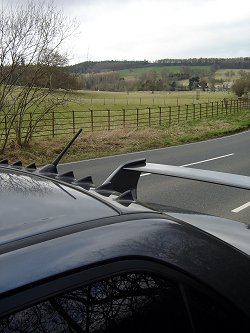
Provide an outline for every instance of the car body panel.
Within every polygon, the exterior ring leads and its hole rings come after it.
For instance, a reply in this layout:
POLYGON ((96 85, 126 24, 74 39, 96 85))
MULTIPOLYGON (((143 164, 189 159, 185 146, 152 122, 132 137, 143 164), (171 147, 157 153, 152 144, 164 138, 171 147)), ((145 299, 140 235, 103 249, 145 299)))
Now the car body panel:
POLYGON ((233 246, 250 256, 250 225, 244 223, 223 218, 219 218, 214 216, 200 214, 188 213, 180 213, 167 212, 168 215, 186 222, 193 226, 203 230, 210 234, 215 236, 220 239, 233 246))
POLYGON ((250 269, 248 256, 238 255, 238 251, 230 246, 199 230, 181 223, 159 218, 160 219, 148 219, 117 223, 87 230, 29 246, 1 255, 0 266, 5 268, 1 276, 0 292, 3 293, 56 275, 110 260, 117 260, 123 257, 129 258, 138 257, 161 261, 166 264, 191 276, 209 286, 250 313, 250 306, 249 302, 250 294, 250 269), (230 273, 230 279, 221 281, 220 276, 228 276, 230 273), (232 279, 239 288, 232 288, 232 279))

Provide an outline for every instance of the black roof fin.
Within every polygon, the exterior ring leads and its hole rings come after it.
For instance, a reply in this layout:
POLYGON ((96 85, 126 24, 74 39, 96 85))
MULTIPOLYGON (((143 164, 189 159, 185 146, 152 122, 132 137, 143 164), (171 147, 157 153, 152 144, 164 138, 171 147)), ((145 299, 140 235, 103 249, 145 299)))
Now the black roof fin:
POLYGON ((137 195, 136 193, 138 180, 139 180, 141 172, 131 170, 127 170, 124 168, 135 167, 142 167, 146 165, 146 160, 147 159, 143 158, 142 159, 132 160, 125 163, 121 165, 106 179, 102 185, 97 188, 97 190, 102 188, 103 190, 104 186, 109 186, 110 191, 111 189, 118 192, 123 193, 129 190, 133 191, 133 192, 135 199, 137 195))
POLYGON ((74 183, 74 184, 79 185, 84 184, 88 184, 93 185, 93 181, 91 176, 88 176, 83 178, 77 179, 74 183))
POLYGON ((37 168, 35 163, 32 163, 28 165, 28 167, 27 165, 25 169, 31 171, 38 169, 37 168))
POLYGON ((98 192, 99 191, 113 190, 113 187, 111 182, 106 182, 96 188, 95 190, 98 192))
POLYGON ((8 166, 8 159, 2 159, 1 161, 0 159, 0 164, 7 164, 8 166))
POLYGON ((127 191, 126 191, 119 196, 116 200, 118 202, 122 204, 125 204, 127 206, 135 200, 134 196, 133 191, 129 190, 127 191))
POLYGON ((79 130, 65 147, 62 151, 51 164, 45 165, 44 167, 40 168, 38 172, 41 173, 50 173, 57 174, 57 166, 61 159, 79 135, 82 131, 82 129, 79 129, 79 130))
POLYGON ((21 168, 22 164, 21 160, 19 160, 15 162, 11 165, 15 167, 16 166, 20 167, 18 166, 20 166, 21 168))
POLYGON ((106 183, 99 186, 94 190, 98 193, 99 193, 104 196, 108 196, 107 197, 111 195, 114 191, 113 186, 111 182, 106 182, 106 183))
POLYGON ((66 172, 62 174, 57 175, 57 177, 55 177, 62 180, 73 181, 75 179, 73 171, 70 171, 66 172))
POLYGON ((86 176, 88 177, 81 178, 77 180, 72 184, 77 185, 87 190, 88 190, 92 187, 94 186, 93 181, 91 176, 86 176))

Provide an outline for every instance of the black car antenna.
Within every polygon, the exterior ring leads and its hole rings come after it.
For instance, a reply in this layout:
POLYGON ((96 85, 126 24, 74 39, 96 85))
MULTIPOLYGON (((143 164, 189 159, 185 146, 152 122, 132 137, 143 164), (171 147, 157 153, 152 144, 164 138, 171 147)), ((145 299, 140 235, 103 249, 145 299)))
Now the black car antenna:
POLYGON ((82 131, 82 127, 74 136, 70 141, 64 148, 61 152, 51 164, 48 164, 44 166, 37 171, 40 173, 50 173, 57 174, 57 166, 61 159, 76 139, 80 134, 82 131))

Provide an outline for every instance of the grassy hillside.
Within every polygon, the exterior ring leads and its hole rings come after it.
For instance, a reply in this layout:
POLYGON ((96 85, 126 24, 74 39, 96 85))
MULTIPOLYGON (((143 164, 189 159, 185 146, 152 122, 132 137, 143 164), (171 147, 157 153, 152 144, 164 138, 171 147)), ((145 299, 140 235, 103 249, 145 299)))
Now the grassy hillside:
POLYGON ((250 73, 250 69, 243 69, 245 70, 237 69, 220 69, 216 71, 215 75, 215 79, 218 80, 230 81, 234 81, 241 78, 241 73, 243 72, 250 73))

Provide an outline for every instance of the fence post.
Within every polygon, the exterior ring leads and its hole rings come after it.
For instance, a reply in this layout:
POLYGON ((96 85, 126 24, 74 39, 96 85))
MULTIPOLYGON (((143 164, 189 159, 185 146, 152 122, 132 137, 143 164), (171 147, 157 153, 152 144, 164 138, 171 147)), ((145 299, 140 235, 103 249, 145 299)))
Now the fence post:
POLYGON ((73 109, 72 114, 73 128, 73 134, 75 134, 75 112, 73 109))
POLYGON ((52 137, 56 136, 55 135, 55 118, 54 111, 52 111, 52 137))
POLYGON ((186 104, 186 122, 188 120, 189 108, 188 104, 187 106, 186 104))
POLYGON ((108 130, 110 130, 110 110, 106 110, 108 111, 108 130))
POLYGON ((159 126, 163 125, 162 124, 162 109, 163 108, 159 107, 159 126))
POLYGON ((214 114, 214 104, 215 103, 211 102, 212 108, 212 118, 214 114))
POLYGON ((178 105, 178 125, 180 122, 180 105, 178 105))
POLYGON ((136 118, 137 130, 139 126, 139 110, 137 107, 136 114, 136 118))
POLYGON ((226 99, 225 104, 224 103, 223 101, 223 105, 224 104, 226 111, 226 116, 228 113, 228 101, 226 99))
POLYGON ((171 106, 169 106, 169 126, 171 123, 171 117, 172 119, 171 115, 172 117, 171 112, 172 114, 171 106))
POLYGON ((123 109, 123 128, 125 128, 125 109, 123 109))
POLYGON ((202 119, 202 104, 200 102, 199 107, 200 105, 200 111, 199 109, 200 113, 200 119, 202 119))
POLYGON ((90 110, 91 114, 91 130, 93 133, 94 129, 94 123, 93 110, 92 109, 90 110))
POLYGON ((193 105, 193 120, 197 119, 196 118, 196 108, 194 103, 193 105))
POLYGON ((219 110, 218 101, 216 102, 217 116, 219 115, 219 110))
POLYGON ((149 106, 148 111, 148 115, 149 127, 151 127, 151 109, 149 106))

